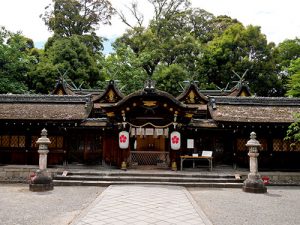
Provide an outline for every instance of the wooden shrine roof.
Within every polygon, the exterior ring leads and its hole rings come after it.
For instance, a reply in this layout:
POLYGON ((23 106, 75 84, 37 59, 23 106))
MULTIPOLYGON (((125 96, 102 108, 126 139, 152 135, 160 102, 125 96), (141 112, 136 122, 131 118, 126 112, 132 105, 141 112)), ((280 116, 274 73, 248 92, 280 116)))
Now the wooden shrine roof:
POLYGON ((71 88, 66 82, 63 78, 60 78, 57 83, 54 89, 51 94, 54 95, 74 95, 74 93, 71 88))
POLYGON ((158 100, 158 101, 164 98, 168 99, 176 105, 181 108, 192 109, 198 109, 198 106, 190 105, 185 104, 181 102, 175 98, 170 94, 166 92, 156 89, 152 92, 148 92, 143 89, 141 90, 139 90, 128 95, 118 102, 114 104, 107 105, 107 108, 115 108, 120 107, 127 103, 129 99, 144 97, 152 98, 158 100))
POLYGON ((91 109, 91 103, 90 96, 71 96, 63 95, 65 96, 49 95, 0 95, 0 119, 3 120, 57 120, 61 121, 76 120, 81 120, 87 118, 90 113, 91 109))
POLYGON ((116 103, 124 98, 124 96, 117 87, 115 81, 111 80, 110 80, 108 85, 106 89, 103 93, 99 94, 99 96, 95 97, 93 101, 97 104, 98 103, 107 103, 109 104, 116 103))
POLYGON ((209 107, 209 111, 211 115, 212 119, 218 122, 230 122, 253 123, 289 123, 294 122, 294 113, 300 113, 300 99, 296 98, 282 98, 260 97, 216 97, 210 98, 209 107))
POLYGON ((189 124, 190 126, 202 128, 216 128, 218 127, 214 120, 210 119, 192 119, 190 123, 189 124))
POLYGON ((206 105, 208 101, 208 98, 198 90, 198 88, 195 83, 191 83, 176 99, 181 102, 185 104, 201 104, 206 105))

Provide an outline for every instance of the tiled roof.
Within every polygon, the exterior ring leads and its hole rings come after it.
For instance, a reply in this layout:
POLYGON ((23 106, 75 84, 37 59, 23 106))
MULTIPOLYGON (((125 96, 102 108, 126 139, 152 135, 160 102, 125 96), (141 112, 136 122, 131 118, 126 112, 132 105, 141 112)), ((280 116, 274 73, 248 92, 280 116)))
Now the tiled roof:
POLYGON ((294 117, 295 113, 300 113, 300 99, 296 98, 280 98, 258 97, 246 97, 242 98, 236 97, 215 97, 210 99, 209 106, 209 110, 213 119, 219 122, 225 122, 268 123, 290 123, 294 121, 294 117))
POLYGON ((0 120, 81 120, 87 118, 91 110, 91 103, 90 96, 62 96, 40 95, 0 95, 0 120))
POLYGON ((0 94, 0 103, 35 103, 39 102, 46 103, 80 103, 87 102, 91 101, 91 97, 88 95, 61 95, 63 96, 55 95, 48 95, 28 94, 23 94, 25 95, 19 94, 0 94))

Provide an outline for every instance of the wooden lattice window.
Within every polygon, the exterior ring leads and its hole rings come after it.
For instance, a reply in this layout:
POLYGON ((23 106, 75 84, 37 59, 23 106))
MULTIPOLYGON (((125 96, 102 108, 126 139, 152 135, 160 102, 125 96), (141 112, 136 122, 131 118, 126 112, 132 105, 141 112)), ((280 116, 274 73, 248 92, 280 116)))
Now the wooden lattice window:
POLYGON ((63 148, 63 137, 62 136, 58 136, 57 139, 57 148, 63 148))
POLYGON ((61 136, 49 136, 48 138, 50 139, 51 143, 48 147, 51 148, 63 148, 63 137, 61 136))
POLYGON ((273 139, 273 151, 283 151, 283 146, 282 148, 283 143, 281 139, 273 139))
POLYGON ((57 144, 57 137, 55 136, 50 136, 48 137, 51 143, 47 146, 50 148, 56 148, 57 144))
POLYGON ((25 147, 25 136, 19 136, 19 147, 25 147))
POLYGON ((37 148, 38 147, 38 143, 37 145, 36 143, 39 137, 37 136, 32 136, 31 141, 31 147, 33 148, 37 148))
POLYGON ((283 147, 282 151, 289 151, 290 149, 290 143, 291 142, 282 140, 283 144, 282 147, 283 147))
POLYGON ((300 143, 298 142, 294 144, 291 145, 291 142, 289 141, 284 140, 280 139, 273 139, 273 151, 300 151, 300 143))
POLYGON ((10 136, 2 136, 2 141, 1 146, 4 147, 10 147, 10 136))
POLYGON ((25 136, 11 136, 5 135, 7 136, 1 136, 0 141, 1 139, 0 143, 0 147, 11 147, 16 148, 21 147, 25 147, 25 136))
POLYGON ((300 151, 300 143, 298 142, 294 145, 293 150, 294 151, 300 151))
MULTIPOLYGON (((48 136, 49 139, 51 143, 48 146, 49 149, 54 149, 59 148, 59 149, 63 148, 63 137, 61 136, 48 136)), ((33 135, 32 140, 31 146, 34 148, 38 148, 38 144, 36 144, 36 143, 39 138, 38 136, 34 136, 33 135)))
POLYGON ((19 136, 11 136, 10 141, 10 147, 18 147, 19 142, 18 137, 19 136))
POLYGON ((240 138, 238 139, 237 140, 237 151, 246 151, 247 149, 246 145, 247 141, 248 140, 244 138, 240 138))
POLYGON ((261 148, 260 146, 259 151, 267 151, 267 145, 268 147, 267 143, 267 139, 258 139, 258 140, 261 145, 261 148))

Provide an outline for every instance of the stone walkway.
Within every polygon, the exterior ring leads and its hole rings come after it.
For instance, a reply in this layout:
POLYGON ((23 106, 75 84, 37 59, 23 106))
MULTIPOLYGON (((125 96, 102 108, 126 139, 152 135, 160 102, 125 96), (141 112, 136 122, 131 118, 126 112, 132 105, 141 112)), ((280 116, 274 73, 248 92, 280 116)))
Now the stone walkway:
POLYGON ((114 185, 109 187, 96 199, 94 203, 83 212, 71 225, 94 225, 111 224, 115 225, 130 224, 153 224, 157 225, 170 224, 205 225, 211 225, 211 223, 202 211, 197 205, 189 193, 184 187, 174 186, 150 186, 128 185, 114 185))

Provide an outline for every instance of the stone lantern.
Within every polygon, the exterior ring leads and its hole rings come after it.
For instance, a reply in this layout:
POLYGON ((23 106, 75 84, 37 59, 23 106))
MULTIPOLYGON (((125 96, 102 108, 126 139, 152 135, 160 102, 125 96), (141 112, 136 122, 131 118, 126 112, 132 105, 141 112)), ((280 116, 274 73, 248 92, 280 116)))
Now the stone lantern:
POLYGON ((243 190, 243 191, 253 193, 266 193, 267 189, 264 184, 262 179, 258 172, 258 164, 257 157, 259 156, 258 149, 261 145, 256 139, 256 134, 255 132, 251 132, 250 136, 250 140, 248 141, 246 145, 249 149, 249 153, 248 154, 250 158, 250 173, 248 174, 248 178, 244 181, 243 190))
POLYGON ((41 133, 41 137, 38 139, 36 143, 39 145, 38 154, 39 152, 39 169, 42 170, 46 170, 47 168, 47 155, 49 151, 48 148, 48 146, 51 142, 47 136, 47 130, 45 129, 43 129, 41 133))
POLYGON ((30 182, 29 187, 30 191, 41 192, 51 190, 53 190, 53 183, 52 179, 49 175, 48 177, 47 166, 47 155, 49 151, 48 146, 51 142, 47 136, 47 130, 43 129, 41 133, 41 137, 38 139, 36 143, 40 145, 38 150, 39 156, 39 168, 36 172, 34 176, 32 176, 30 182))

